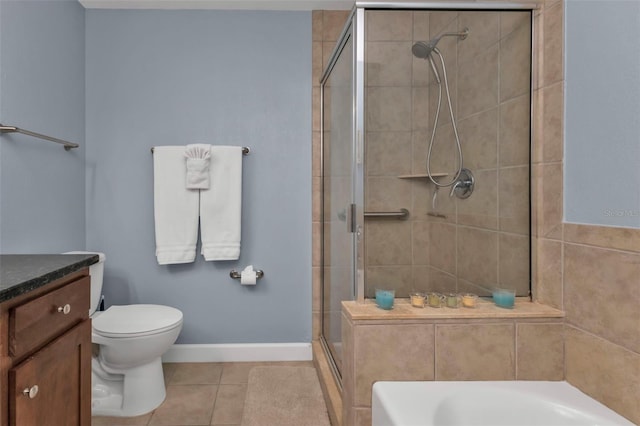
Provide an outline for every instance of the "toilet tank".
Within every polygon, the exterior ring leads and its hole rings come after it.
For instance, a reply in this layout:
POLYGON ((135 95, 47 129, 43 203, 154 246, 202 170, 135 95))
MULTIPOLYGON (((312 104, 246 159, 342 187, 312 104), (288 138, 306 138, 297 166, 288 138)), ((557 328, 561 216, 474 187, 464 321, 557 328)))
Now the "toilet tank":
POLYGON ((98 262, 89 266, 89 270, 91 278, 91 288, 90 290, 91 298, 89 314, 91 316, 98 308, 102 292, 104 269, 104 264, 106 257, 104 253, 83 251, 64 252, 64 254, 94 254, 99 256, 98 262))

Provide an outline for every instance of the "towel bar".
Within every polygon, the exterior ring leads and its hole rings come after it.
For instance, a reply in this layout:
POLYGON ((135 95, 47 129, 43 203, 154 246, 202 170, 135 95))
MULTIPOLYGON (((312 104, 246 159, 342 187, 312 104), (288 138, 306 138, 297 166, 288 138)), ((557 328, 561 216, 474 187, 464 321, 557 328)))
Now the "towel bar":
POLYGON ((70 150, 70 149, 79 147, 79 145, 68 141, 53 137, 30 131, 13 126, 8 126, 0 124, 0 133, 19 133, 23 134, 44 140, 57 143, 63 145, 65 150, 70 150))
MULTIPOLYGON (((236 279, 240 279, 241 277, 241 273, 234 270, 231 270, 229 274, 231 278, 236 279)), ((259 279, 263 277, 264 276, 264 272, 263 271, 258 269, 259 270, 255 270, 256 274, 256 278, 259 279)))
MULTIPOLYGON (((244 155, 248 155, 250 152, 250 148, 248 147, 242 147, 242 154, 244 155)), ((152 147, 151 150, 152 155, 154 152, 154 148, 156 147, 152 147)))

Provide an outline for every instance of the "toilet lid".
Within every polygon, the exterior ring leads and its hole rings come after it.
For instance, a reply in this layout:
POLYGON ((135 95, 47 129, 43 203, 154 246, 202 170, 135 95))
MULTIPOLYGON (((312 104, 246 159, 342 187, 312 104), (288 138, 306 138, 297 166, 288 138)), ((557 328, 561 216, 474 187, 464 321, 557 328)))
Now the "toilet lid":
POLYGON ((139 304, 135 305, 125 305, 121 306, 115 305, 110 307, 92 320, 93 331, 108 337, 118 337, 137 336, 145 334, 154 334, 174 327, 178 325, 182 322, 183 315, 181 311, 171 307, 159 305, 139 304))

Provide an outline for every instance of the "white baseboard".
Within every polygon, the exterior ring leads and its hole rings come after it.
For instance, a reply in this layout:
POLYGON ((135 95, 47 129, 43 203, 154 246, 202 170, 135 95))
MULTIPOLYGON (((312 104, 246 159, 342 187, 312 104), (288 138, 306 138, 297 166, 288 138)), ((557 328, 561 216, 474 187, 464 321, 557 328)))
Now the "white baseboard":
POLYGON ((247 344, 174 344, 162 357, 162 362, 236 362, 259 361, 312 361, 312 350, 311 343, 249 343, 247 344))

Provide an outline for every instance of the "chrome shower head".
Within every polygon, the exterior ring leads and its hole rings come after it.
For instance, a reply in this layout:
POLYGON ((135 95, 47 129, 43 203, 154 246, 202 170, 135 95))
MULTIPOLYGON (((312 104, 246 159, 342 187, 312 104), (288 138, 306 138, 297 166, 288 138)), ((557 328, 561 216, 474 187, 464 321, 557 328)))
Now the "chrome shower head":
POLYGON ((428 41, 419 41, 415 43, 412 47, 412 54, 418 58, 425 59, 429 57, 442 37, 449 36, 453 36, 457 37, 462 40, 466 39, 469 33, 469 28, 465 28, 460 32, 452 32, 442 33, 432 39, 428 41))
POLYGON ((422 59, 428 58, 431 53, 436 46, 437 40, 435 44, 431 41, 427 42, 419 41, 412 46, 412 52, 415 57, 422 59))

